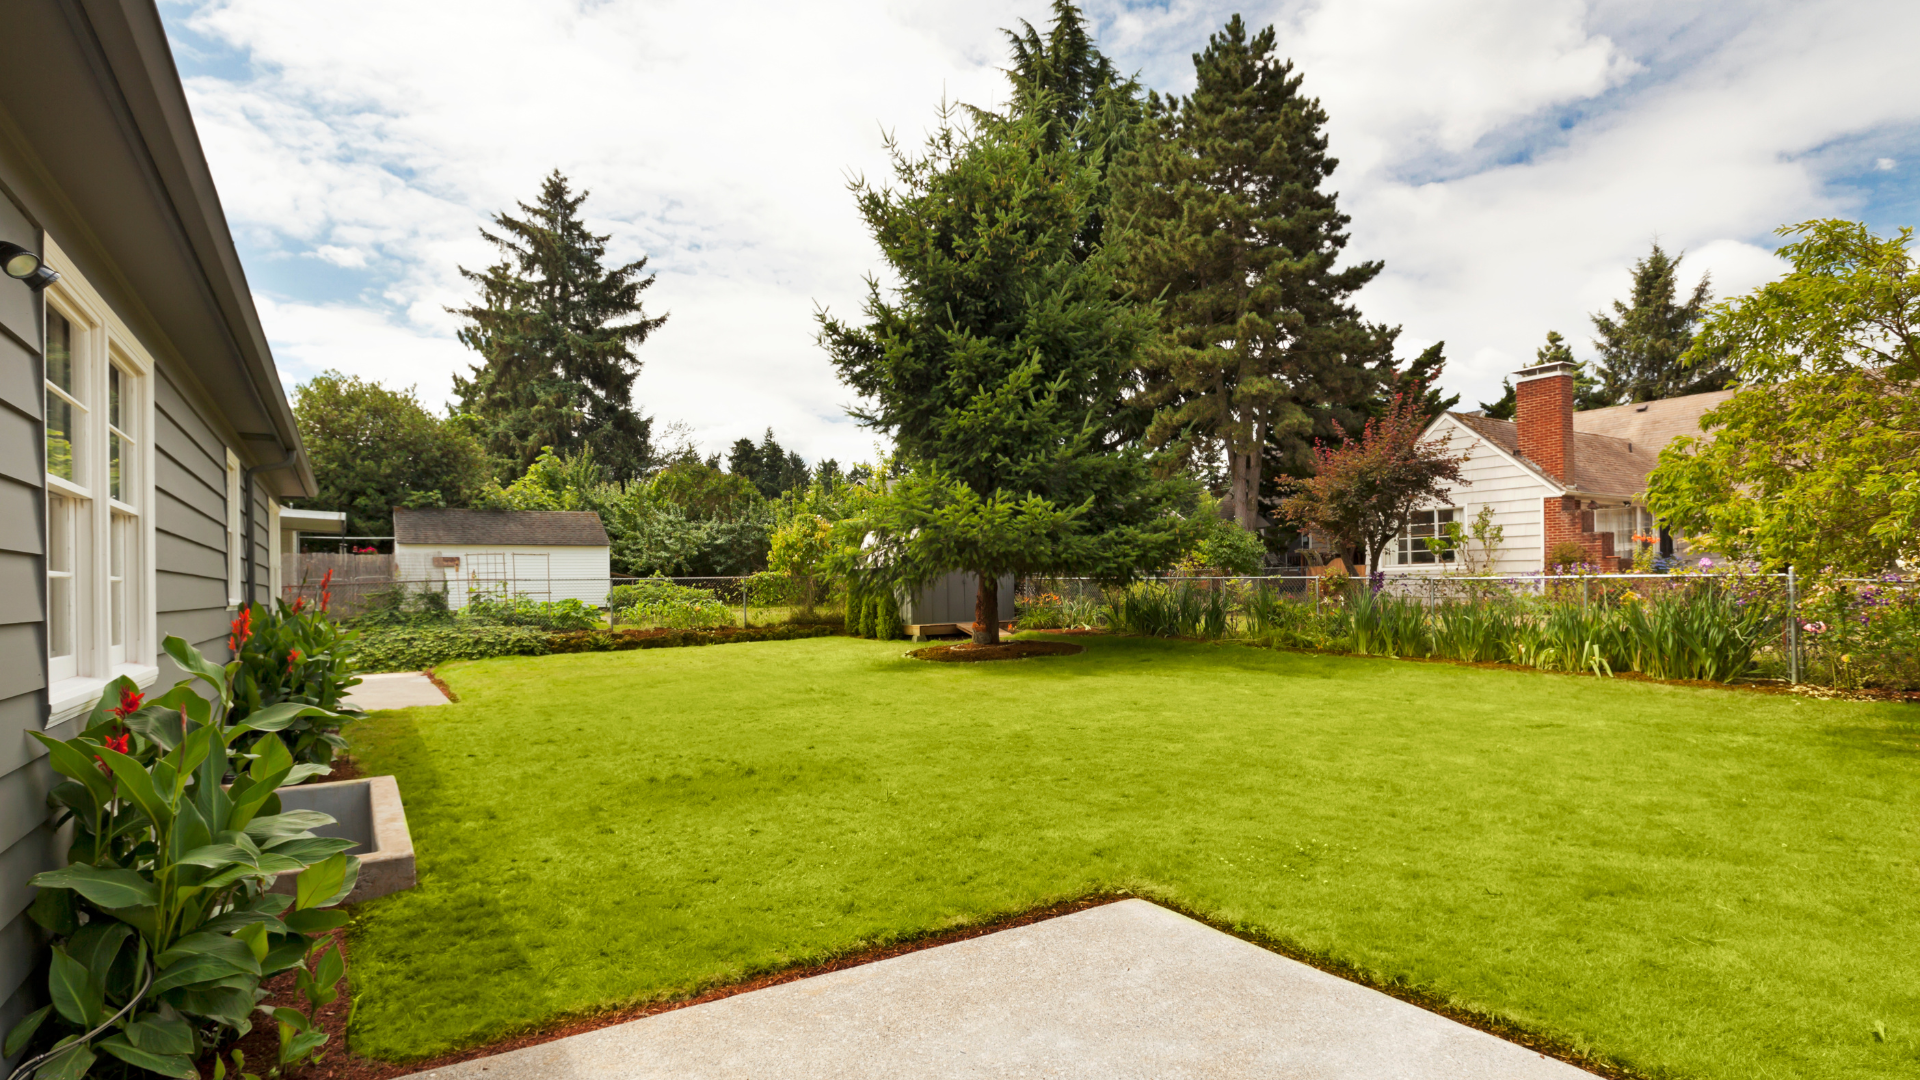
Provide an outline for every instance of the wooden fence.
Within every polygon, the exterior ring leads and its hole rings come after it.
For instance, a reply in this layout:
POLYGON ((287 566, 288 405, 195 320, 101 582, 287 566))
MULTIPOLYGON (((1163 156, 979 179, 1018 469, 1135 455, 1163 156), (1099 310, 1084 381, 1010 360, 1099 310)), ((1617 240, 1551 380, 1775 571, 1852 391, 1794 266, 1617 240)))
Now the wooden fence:
POLYGON ((309 605, 318 605, 321 601, 321 584, 330 570, 332 575, 327 587, 332 599, 328 609, 340 618, 362 613, 369 595, 394 587, 398 577, 397 559, 389 554, 300 553, 290 556, 290 564, 283 568, 283 598, 291 602, 297 597, 305 597, 309 605))

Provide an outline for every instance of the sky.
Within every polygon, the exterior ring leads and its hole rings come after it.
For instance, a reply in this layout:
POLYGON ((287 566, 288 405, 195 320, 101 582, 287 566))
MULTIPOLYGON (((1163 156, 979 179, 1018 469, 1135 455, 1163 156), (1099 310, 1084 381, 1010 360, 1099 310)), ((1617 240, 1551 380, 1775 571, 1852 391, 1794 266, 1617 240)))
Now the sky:
MULTIPOLYGON (((846 418, 852 397, 815 341, 817 310, 857 315, 866 275, 885 271, 847 190, 852 178, 887 178, 886 134, 913 145, 932 128, 942 100, 994 106, 1005 100, 1005 28, 1049 18, 1045 0, 737 0, 729 5, 659 0, 360 0, 160 0, 196 122, 285 385, 331 369, 406 388, 438 411, 475 356, 456 341, 456 307, 474 296, 459 271, 495 261, 479 229, 558 169, 591 194, 582 212, 617 260, 648 259, 647 313, 670 318, 642 347, 636 403, 660 422, 682 422, 709 453, 768 429, 808 459, 872 460, 879 437, 846 418)), ((1327 111, 1342 209, 1352 217, 1349 256, 1386 266, 1355 300, 1368 320, 1401 326, 1400 355, 1446 341, 1445 387, 1474 408, 1557 329, 1591 358, 1591 315, 1626 293, 1630 265, 1655 242, 1684 255, 1683 279, 1710 272, 1716 296, 1737 295, 1779 275, 1777 226, 1817 217, 1854 217, 1882 232, 1920 223, 1920 88, 1911 77, 1920 6, 1907 0, 1471 0, 1294 0, 1241 7, 1193 0, 1093 0, 1084 9, 1101 48, 1150 88, 1181 94, 1193 87, 1192 57, 1235 11, 1277 37, 1327 111)))

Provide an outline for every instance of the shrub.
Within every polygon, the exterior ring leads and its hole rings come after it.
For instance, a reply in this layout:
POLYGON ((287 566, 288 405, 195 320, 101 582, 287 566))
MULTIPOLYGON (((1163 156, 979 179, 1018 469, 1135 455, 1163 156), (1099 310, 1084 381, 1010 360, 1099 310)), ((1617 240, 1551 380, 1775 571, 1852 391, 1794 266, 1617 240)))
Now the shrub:
POLYGON ((547 652, 548 632, 532 627, 502 626, 456 626, 439 627, 409 626, 364 630, 356 646, 356 658, 361 670, 378 672, 419 670, 450 661, 517 655, 540 655, 547 652))
POLYGON ((1150 636, 1218 638, 1224 636, 1229 628, 1232 604, 1229 591, 1216 583, 1184 580, 1171 583, 1140 582, 1114 592, 1109 599, 1103 614, 1106 625, 1115 631, 1150 636))
POLYGON ((680 629, 734 625, 735 608, 721 600, 710 590, 679 586, 660 577, 614 588, 608 598, 614 622, 680 629))
POLYGON ((773 533, 768 559, 769 571, 785 576, 793 583, 795 600, 803 612, 810 615, 825 592, 827 584, 825 564, 832 551, 832 526, 825 518, 815 514, 801 513, 773 533))
POLYGON ((1066 626, 1064 604, 1058 593, 1040 593, 1017 604, 1018 612, 1015 624, 1017 630, 1034 630, 1059 629, 1066 626))
POLYGON ((547 643, 551 653, 576 653, 698 646, 743 642, 802 639, 832 635, 833 631, 828 625, 730 628, 708 630, 640 629, 600 630, 552 635, 547 643))
MULTIPOLYGON (((272 608, 256 604, 246 609, 232 627, 240 664, 233 681, 235 702, 231 719, 237 723, 265 706, 288 702, 315 706, 332 714, 342 714, 345 691, 359 683, 351 657, 354 634, 342 630, 326 613, 297 598, 290 604, 280 599, 272 608)), ((296 763, 326 763, 348 748, 337 720, 314 716, 299 719, 274 735, 288 746, 296 763)), ((264 735, 248 735, 238 749, 253 751, 252 743, 264 735)))
POLYGON ((344 852, 353 842, 312 834, 334 819, 314 812, 282 813, 276 788, 327 771, 322 765, 296 763, 280 739, 261 739, 251 759, 235 748, 243 735, 279 732, 295 719, 322 710, 289 701, 256 709, 233 723, 235 669, 212 664, 178 637, 167 637, 163 648, 182 668, 212 687, 211 700, 196 693, 190 678, 149 703, 126 677, 111 683, 80 735, 64 742, 30 731, 49 750, 52 768, 64 778, 50 796, 73 831, 67 867, 36 875, 31 917, 53 938, 48 1004, 24 1018, 5 1040, 8 1055, 40 1048, 38 1076, 77 1078, 93 1073, 197 1077, 193 1059, 248 1030, 267 977, 294 970, 310 1009, 272 1009, 281 1032, 280 1066, 302 1064, 329 1038, 313 1021, 319 1007, 334 1000, 344 967, 338 951, 324 951, 324 934, 347 923, 346 913, 326 910, 351 892, 359 862, 344 852), (267 892, 278 872, 299 870, 294 897, 267 892))
POLYGON ((1562 569, 1569 572, 1587 565, 1589 557, 1587 550, 1583 545, 1573 541, 1561 541, 1553 546, 1548 555, 1546 564, 1549 568, 1562 569))
POLYGON ((551 632, 589 629, 601 625, 599 610, 575 598, 552 601, 536 601, 523 596, 500 596, 481 593, 471 597, 462 615, 473 622, 503 626, 533 627, 551 632))

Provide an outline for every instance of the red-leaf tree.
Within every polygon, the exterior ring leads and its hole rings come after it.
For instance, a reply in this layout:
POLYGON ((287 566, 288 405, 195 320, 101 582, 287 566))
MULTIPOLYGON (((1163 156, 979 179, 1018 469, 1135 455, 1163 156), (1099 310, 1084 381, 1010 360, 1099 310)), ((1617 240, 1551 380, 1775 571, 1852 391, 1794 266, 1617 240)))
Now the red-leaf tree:
POLYGON ((1451 486, 1468 484, 1461 471, 1467 457, 1450 453, 1445 439, 1422 439, 1426 422, 1418 389, 1396 395, 1385 415, 1369 420, 1360 434, 1332 447, 1316 441, 1314 476, 1292 482, 1280 510, 1296 525, 1323 533, 1337 541, 1342 549, 1363 548, 1368 569, 1378 569, 1383 551, 1401 532, 1414 510, 1444 501, 1451 486))

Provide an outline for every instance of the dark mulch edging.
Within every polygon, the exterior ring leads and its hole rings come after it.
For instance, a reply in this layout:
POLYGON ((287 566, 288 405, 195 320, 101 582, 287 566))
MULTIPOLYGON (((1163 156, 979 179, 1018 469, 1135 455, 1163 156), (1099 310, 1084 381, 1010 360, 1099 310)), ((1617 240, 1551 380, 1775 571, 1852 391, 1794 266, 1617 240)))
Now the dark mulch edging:
POLYGON ((449 702, 458 703, 460 698, 438 675, 433 667, 428 667, 423 670, 423 674, 439 689, 449 702))
POLYGON ((1084 646, 1071 644, 1030 641, 1008 641, 993 645, 977 645, 971 642, 934 646, 912 651, 907 654, 917 659, 939 662, 973 662, 1015 660, 1034 657, 1072 655, 1084 652, 1084 646))
MULTIPOLYGON (((325 1061, 283 1073, 286 1080, 384 1080, 519 1049, 757 990, 850 968, 1075 913, 1137 896, 1124 890, 1098 892, 977 923, 917 935, 810 964, 759 975, 737 983, 713 987, 681 999, 651 1002, 562 1020, 477 1047, 405 1064, 364 1059, 345 1049, 350 995, 343 984, 340 1000, 320 1011, 321 1026, 331 1034, 325 1061)), ((1461 1007, 1436 991, 1378 979, 1370 972, 1303 950, 1293 944, 1189 910, 1181 904, 1156 897, 1139 897, 1256 945, 1611 1080, 1650 1080, 1649 1075, 1619 1062, 1598 1058, 1556 1036, 1506 1019, 1461 1007)), ((270 1067, 278 1040, 269 1022, 240 1042, 250 1070, 270 1067)), ((290 974, 269 980, 267 1005, 302 1007, 290 974)), ((333 935, 350 970, 344 935, 333 935)), ((201 1062, 202 1077, 211 1077, 211 1062, 201 1062)))
POLYGON ((744 629, 724 628, 709 630, 639 629, 635 628, 554 633, 547 638, 550 653, 558 654, 699 646, 759 641, 786 640, 831 636, 838 630, 830 625, 818 624, 744 629))

